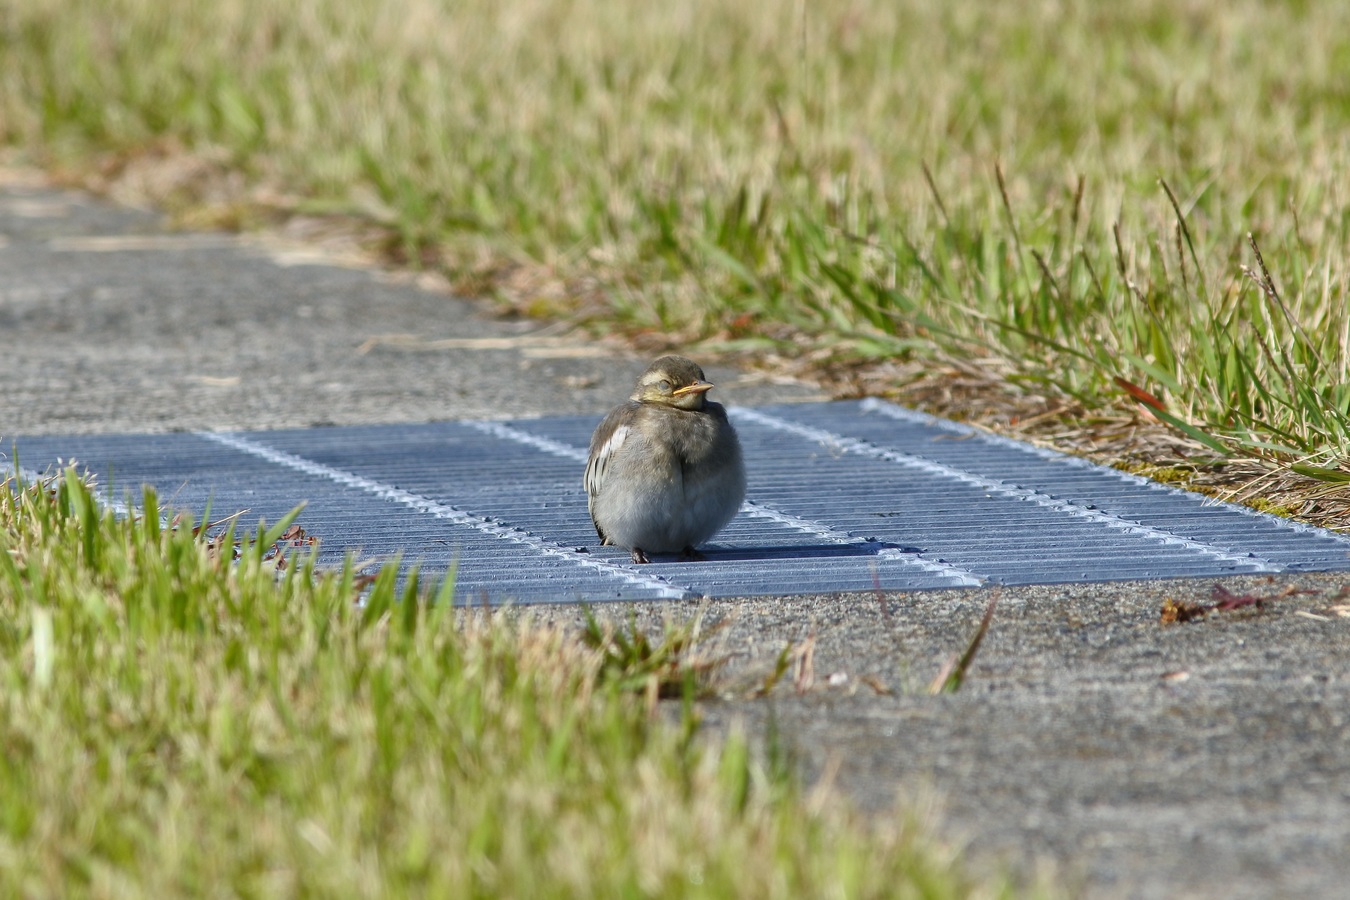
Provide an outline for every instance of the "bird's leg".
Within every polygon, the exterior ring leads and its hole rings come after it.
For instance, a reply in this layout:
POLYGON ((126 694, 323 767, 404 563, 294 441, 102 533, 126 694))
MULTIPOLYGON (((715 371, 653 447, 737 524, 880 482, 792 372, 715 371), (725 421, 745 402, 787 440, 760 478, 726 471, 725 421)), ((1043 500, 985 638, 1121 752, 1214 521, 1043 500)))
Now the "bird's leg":
POLYGON ((631 551, 631 557, 633 562, 639 564, 648 564, 650 561, 645 552, 640 548, 634 547, 631 551))
POLYGON ((703 561, 707 558, 691 545, 686 545, 683 550, 680 557, 681 561, 703 561))

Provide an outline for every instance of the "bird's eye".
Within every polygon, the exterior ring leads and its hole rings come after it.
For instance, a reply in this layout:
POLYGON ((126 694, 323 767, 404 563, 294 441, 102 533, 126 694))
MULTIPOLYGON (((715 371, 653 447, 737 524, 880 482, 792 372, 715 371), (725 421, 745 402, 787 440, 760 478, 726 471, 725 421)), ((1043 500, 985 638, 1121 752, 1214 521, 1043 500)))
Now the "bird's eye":
POLYGON ((671 383, 667 380, 661 380, 658 385, 659 390, 664 393, 671 391, 671 383))

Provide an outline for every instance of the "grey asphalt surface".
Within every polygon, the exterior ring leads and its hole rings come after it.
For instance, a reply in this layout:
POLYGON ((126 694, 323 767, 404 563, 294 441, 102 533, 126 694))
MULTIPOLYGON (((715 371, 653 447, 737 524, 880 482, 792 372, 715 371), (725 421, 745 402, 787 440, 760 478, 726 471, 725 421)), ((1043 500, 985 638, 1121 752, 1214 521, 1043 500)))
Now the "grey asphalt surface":
MULTIPOLYGON (((1230 578, 1227 588, 1273 598, 1259 609, 1219 614, 1185 625, 1161 626, 1157 615, 1164 599, 1206 601, 1215 580, 1004 588, 993 626, 961 692, 933 698, 923 690, 947 656, 964 648, 989 598, 988 590, 717 600, 704 615, 730 623, 712 640, 728 661, 723 683, 744 684, 766 673, 786 641, 801 647, 814 635, 814 686, 800 694, 785 682, 766 700, 734 695, 702 705, 710 731, 742 726, 760 737, 774 727, 809 782, 825 776, 868 811, 882 816, 917 797, 936 797, 938 832, 964 844, 970 864, 1028 875, 1048 868, 1070 889, 1090 897, 1344 897, 1350 892, 1350 598, 1341 596, 1345 575, 1230 578)), ((0 171, 0 446, 5 435, 293 427, 603 411, 623 396, 647 361, 598 342, 558 335, 537 323, 498 320, 451 296, 270 239, 169 233, 155 214, 123 209, 0 171)), ((778 384, 714 366, 708 369, 723 401, 746 405, 821 398, 811 385, 778 384)), ((643 620, 693 614, 700 606, 682 602, 643 606, 643 620)), ((535 613, 575 619, 566 608, 535 613)))

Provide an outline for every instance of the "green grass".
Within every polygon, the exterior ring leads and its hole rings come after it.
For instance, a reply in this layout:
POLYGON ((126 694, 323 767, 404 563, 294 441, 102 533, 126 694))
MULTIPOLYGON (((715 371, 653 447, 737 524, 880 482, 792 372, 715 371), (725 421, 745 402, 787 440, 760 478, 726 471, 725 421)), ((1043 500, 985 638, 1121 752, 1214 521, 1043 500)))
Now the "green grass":
POLYGON ((1326 476, 1350 453, 1349 320, 1343 261, 1349 257, 1350 9, 1331 4, 1215 0, 974 4, 775 0, 654 7, 587 0, 224 1, 165 5, 147 0, 28 0, 0 5, 0 139, 47 166, 84 171, 153 155, 193 154, 249 186, 222 199, 187 181, 157 197, 211 219, 245 223, 262 207, 356 213, 388 226, 389 250, 404 260, 447 267, 461 285, 509 294, 525 308, 585 311, 631 331, 662 332, 687 344, 784 350, 803 342, 845 359, 989 356, 1008 362, 1015 379, 1104 408, 1128 398, 1117 378, 1154 393, 1167 405, 1162 417, 1217 453, 1270 453, 1326 476), (1264 279, 1253 248, 1259 244, 1273 280, 1264 279))
MULTIPOLYGON (((364 609, 352 604, 360 587, 350 569, 323 575, 301 556, 282 569, 264 558, 286 523, 239 540, 240 559, 230 560, 234 534, 213 542, 186 520, 166 524, 151 492, 142 497, 143 515, 120 518, 98 504, 87 484, 70 472, 40 485, 0 484, 0 879, 4 896, 89 896, 802 897, 963 896, 991 892, 962 875, 951 854, 902 818, 865 825, 832 802, 806 802, 778 757, 752 754, 744 740, 699 738, 692 706, 680 717, 650 716, 646 690, 614 643, 603 649, 509 613, 466 612, 395 588, 392 566, 369 587, 364 609)), ((676 627, 669 640, 641 641, 659 671, 690 634, 676 627)))
POLYGON ((660 332, 683 344, 794 351, 800 343, 843 359, 977 357, 1003 360, 1015 380, 1101 408, 1129 401, 1119 378, 1162 399, 1165 419, 1217 453, 1271 454, 1329 479, 1350 451, 1350 326, 1343 261, 1349 257, 1350 9, 1338 4, 1215 0, 966 4, 856 0, 617 4, 588 0, 394 0, 231 0, 166 4, 145 0, 11 0, 0 5, 0 140, 48 167, 83 173, 146 158, 191 155, 207 163, 189 171, 242 174, 243 190, 217 191, 228 179, 161 181, 157 198, 200 220, 248 224, 263 210, 351 212, 384 223, 395 257, 447 268, 460 284, 533 309, 578 311, 633 332, 660 332), (1248 232, 1254 235, 1272 279, 1263 277, 1248 232))

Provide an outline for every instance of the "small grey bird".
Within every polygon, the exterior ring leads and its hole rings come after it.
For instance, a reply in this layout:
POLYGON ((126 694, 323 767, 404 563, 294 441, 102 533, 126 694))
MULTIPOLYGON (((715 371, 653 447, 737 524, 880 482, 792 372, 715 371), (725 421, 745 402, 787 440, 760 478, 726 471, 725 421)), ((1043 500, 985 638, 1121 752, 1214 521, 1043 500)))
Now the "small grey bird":
POLYGON ((680 356, 665 356, 654 361, 640 377, 631 398, 610 412, 593 433, 584 480, 590 513, 602 544, 630 548, 634 563, 649 563, 647 552, 681 552, 684 559, 700 559, 695 547, 713 536, 733 518, 745 498, 746 478, 740 443, 722 405, 705 399, 712 387, 697 364, 680 356))

